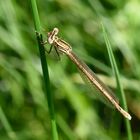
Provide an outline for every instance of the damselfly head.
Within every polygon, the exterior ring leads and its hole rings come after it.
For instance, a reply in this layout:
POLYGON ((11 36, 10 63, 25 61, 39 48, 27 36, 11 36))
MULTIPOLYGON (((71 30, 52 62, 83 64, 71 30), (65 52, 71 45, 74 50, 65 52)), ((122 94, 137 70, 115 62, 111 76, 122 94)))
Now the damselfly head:
POLYGON ((55 27, 53 30, 54 34, 57 35, 59 31, 59 29, 55 27))
POLYGON ((48 32, 47 37, 48 35, 48 40, 49 44, 53 44, 54 41, 59 31, 59 29, 58 28, 54 28, 53 31, 48 32))
POLYGON ((52 36, 56 36, 58 34, 59 30, 58 28, 54 28, 53 31, 48 32, 47 36, 48 34, 48 37, 52 36))

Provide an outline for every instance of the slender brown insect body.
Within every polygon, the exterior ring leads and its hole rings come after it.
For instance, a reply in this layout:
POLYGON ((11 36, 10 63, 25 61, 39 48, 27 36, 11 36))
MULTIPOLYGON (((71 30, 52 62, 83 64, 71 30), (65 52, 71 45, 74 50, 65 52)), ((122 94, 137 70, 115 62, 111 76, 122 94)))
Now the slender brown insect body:
POLYGON ((116 100, 111 91, 95 74, 87 65, 76 56, 72 50, 71 46, 66 42, 57 37, 57 35, 59 31, 57 28, 54 28, 53 31, 49 32, 48 35, 48 43, 54 46, 58 51, 58 52, 65 53, 70 59, 71 60, 75 63, 78 68, 86 77, 90 83, 98 89, 102 95, 103 96, 120 112, 123 116, 130 120, 131 120, 131 117, 129 113, 128 113, 119 106, 118 100, 116 100))

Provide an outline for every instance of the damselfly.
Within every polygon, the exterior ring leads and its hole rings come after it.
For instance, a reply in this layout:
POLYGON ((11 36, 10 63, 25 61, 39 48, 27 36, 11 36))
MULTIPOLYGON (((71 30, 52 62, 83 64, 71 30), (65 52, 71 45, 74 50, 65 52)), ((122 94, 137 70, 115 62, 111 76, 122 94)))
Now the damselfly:
POLYGON ((48 40, 43 43, 48 43, 52 46, 51 47, 49 51, 50 52, 52 48, 53 45, 58 54, 61 53, 63 53, 67 55, 83 74, 88 80, 90 83, 92 85, 98 89, 102 95, 103 96, 120 112, 123 116, 130 120, 131 120, 131 118, 130 114, 126 112, 126 111, 121 108, 118 102, 113 95, 110 89, 102 82, 88 66, 82 61, 78 58, 72 50, 71 46, 66 42, 58 37, 57 35, 59 31, 58 28, 54 28, 53 31, 49 32, 48 33, 48 40))

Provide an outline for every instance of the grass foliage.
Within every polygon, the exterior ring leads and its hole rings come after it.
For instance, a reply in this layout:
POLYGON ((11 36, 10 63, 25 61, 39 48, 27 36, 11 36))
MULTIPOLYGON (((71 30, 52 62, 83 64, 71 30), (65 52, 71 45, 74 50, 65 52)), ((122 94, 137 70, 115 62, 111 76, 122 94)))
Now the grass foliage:
MULTIPOLYGON (((120 75, 120 83, 123 88, 129 113, 133 116, 129 124, 132 129, 129 133, 124 120, 117 111, 105 105, 97 99, 82 81, 75 66, 65 55, 61 55, 61 60, 59 61, 53 56, 46 54, 48 65, 50 80, 50 87, 53 98, 59 139, 64 140, 130 140, 130 132, 134 140, 140 139, 140 128, 138 124, 140 123, 140 90, 139 86, 140 82, 140 48, 139 50, 140 40, 139 38, 140 34, 139 25, 140 17, 138 12, 140 8, 140 3, 138 0, 130 1, 132 0, 125 1, 117 0, 113 1, 109 0, 98 1, 88 0, 47 0, 41 0, 37 2, 41 25, 39 28, 43 34, 43 38, 46 39, 46 33, 56 27, 60 30, 59 36, 70 44, 77 55, 88 64, 88 65, 99 77, 102 81, 112 89, 121 102, 122 100, 118 93, 115 77, 112 71, 100 22, 103 21, 113 52, 120 75)), ((49 112, 48 103, 48 97, 46 100, 45 88, 48 82, 44 82, 44 77, 42 73, 41 65, 34 27, 34 19, 37 17, 33 17, 30 1, 10 0, 1 0, 0 3, 0 139, 5 140, 48 140, 52 139, 52 124, 49 112)), ((49 49, 49 45, 44 46, 49 49)))

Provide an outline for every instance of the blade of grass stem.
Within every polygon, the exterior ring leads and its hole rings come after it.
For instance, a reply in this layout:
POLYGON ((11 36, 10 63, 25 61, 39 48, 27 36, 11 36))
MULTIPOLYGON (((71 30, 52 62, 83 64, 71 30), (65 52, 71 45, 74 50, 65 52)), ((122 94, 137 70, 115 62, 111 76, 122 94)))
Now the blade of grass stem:
MULTIPOLYGON (((105 41, 107 48, 108 53, 112 68, 114 72, 116 78, 117 88, 119 94, 118 94, 120 99, 120 103, 125 110, 128 111, 128 109, 126 101, 124 92, 122 86, 121 81, 120 83, 119 71, 117 67, 117 66, 114 55, 113 56, 113 52, 111 46, 111 45, 107 36, 107 34, 105 30, 104 26, 101 22, 102 26, 102 28, 105 41)), ((127 134, 128 140, 132 140, 132 134, 130 122, 129 120, 125 119, 125 123, 127 134)))
POLYGON ((48 71, 48 67, 45 54, 45 50, 42 44, 42 38, 40 32, 41 34, 41 26, 39 18, 39 16, 37 8, 36 0, 31 0, 31 4, 33 15, 34 22, 35 26, 35 29, 37 33, 37 39, 40 55, 41 62, 43 74, 44 80, 45 81, 46 93, 45 95, 47 95, 48 106, 49 112, 51 119, 52 139, 54 140, 58 140, 58 136, 56 124, 55 115, 53 100, 53 95, 51 91, 50 84, 49 76, 48 71))
POLYGON ((0 119, 7 133, 8 137, 12 140, 18 140, 17 137, 16 133, 12 130, 12 128, 9 123, 0 105, 0 119))
POLYGON ((62 131, 63 131, 66 136, 67 136, 68 140, 77 140, 77 138, 75 134, 74 135, 74 131, 73 133, 72 131, 69 127, 68 125, 63 118, 59 115, 57 115, 57 123, 62 131))

